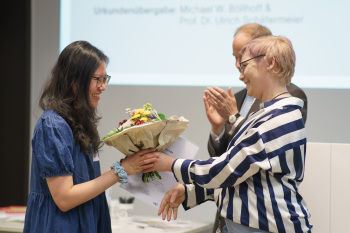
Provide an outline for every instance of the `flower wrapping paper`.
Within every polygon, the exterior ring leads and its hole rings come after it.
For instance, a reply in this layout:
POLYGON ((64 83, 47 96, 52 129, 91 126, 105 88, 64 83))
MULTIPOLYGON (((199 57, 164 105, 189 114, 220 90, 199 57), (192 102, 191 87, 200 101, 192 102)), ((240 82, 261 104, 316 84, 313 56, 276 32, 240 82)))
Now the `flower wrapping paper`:
POLYGON ((172 142, 174 142, 187 127, 189 123, 189 121, 183 117, 178 118, 173 116, 168 119, 164 119, 159 121, 153 122, 148 122, 140 125, 136 125, 132 127, 124 129, 124 130, 109 137, 104 140, 105 144, 109 145, 114 147, 127 156, 131 155, 137 152, 142 149, 155 148, 159 151, 165 150, 172 142))

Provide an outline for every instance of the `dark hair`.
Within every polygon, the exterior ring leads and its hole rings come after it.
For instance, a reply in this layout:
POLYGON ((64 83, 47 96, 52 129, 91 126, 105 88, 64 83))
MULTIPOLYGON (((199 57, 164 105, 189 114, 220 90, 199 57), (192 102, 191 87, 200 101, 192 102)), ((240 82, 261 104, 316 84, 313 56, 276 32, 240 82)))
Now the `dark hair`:
POLYGON ((102 63, 108 63, 108 57, 101 51, 86 41, 77 41, 68 45, 60 54, 56 63, 51 72, 51 76, 44 87, 39 103, 40 107, 44 110, 51 109, 55 111, 67 121, 71 128, 76 142, 80 145, 80 149, 83 153, 88 154, 98 151, 102 145, 97 129, 97 124, 100 119, 97 115, 96 108, 90 106, 89 89, 91 78, 95 72, 102 63))

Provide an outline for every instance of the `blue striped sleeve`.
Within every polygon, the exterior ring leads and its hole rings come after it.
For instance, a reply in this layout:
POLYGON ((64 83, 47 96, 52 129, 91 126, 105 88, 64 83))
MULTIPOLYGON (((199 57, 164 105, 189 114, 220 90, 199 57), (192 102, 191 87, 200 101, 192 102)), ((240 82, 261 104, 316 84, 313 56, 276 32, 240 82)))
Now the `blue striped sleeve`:
POLYGON ((210 200, 210 201, 214 201, 214 189, 206 189, 199 186, 195 184, 194 184, 185 185, 185 187, 186 193, 185 191, 186 198, 182 204, 184 209, 186 210, 190 209, 207 201, 210 200))
POLYGON ((219 157, 214 158, 204 161, 196 161, 192 160, 178 159, 174 162, 173 169, 174 174, 179 182, 185 184, 190 184, 194 183, 204 188, 230 187, 242 182, 262 169, 266 170, 270 168, 270 164, 266 156, 264 145, 258 130, 252 129, 249 136, 236 146, 230 148, 230 150, 219 157))

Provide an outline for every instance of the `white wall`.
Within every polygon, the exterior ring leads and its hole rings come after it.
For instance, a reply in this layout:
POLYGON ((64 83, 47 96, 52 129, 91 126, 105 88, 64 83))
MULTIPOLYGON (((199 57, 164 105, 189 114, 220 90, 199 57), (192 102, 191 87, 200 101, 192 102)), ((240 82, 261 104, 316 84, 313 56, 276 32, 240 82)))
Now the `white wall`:
MULTIPOLYGON (((102 117, 99 127, 101 137, 108 133, 110 129, 116 127, 118 122, 126 117, 124 109, 128 107, 137 107, 149 102, 158 110, 169 116, 175 114, 184 116, 190 120, 190 125, 183 135, 201 147, 197 159, 207 159, 208 155, 206 147, 210 127, 205 114, 202 98, 205 87, 171 87, 149 86, 108 86, 107 90, 101 97, 99 112, 102 117)), ((38 97, 43 84, 58 56, 59 46, 59 0, 32 0, 32 69, 31 104, 32 108, 31 123, 31 132, 33 131, 37 118, 42 113, 38 108, 38 97)), ((350 143, 348 116, 350 112, 350 105, 346 102, 350 95, 350 90, 305 89, 309 102, 309 107, 307 125, 308 141, 350 143)), ((215 204, 208 202, 185 213, 180 212, 179 217, 196 221, 213 221, 215 214, 215 204)), ((104 146, 101 155, 101 162, 102 170, 106 170, 113 161, 118 160, 123 156, 116 149, 104 146)), ((135 208, 136 214, 151 215, 156 215, 156 211, 138 199, 135 208)), ((113 196, 127 195, 116 186, 113 196)), ((234 92, 240 88, 233 88, 234 92)), ((334 59, 328 58, 325 53, 325 59, 334 59)), ((104 51, 107 55, 109 51, 104 51)))
POLYGON ((348 181, 348 165, 350 162, 350 144, 324 143, 308 143, 307 148, 305 176, 304 180, 300 186, 300 194, 302 195, 306 202, 311 215, 310 222, 314 225, 313 232, 322 233, 346 232, 349 227, 348 219, 349 215, 348 211, 350 207, 350 202, 349 198, 350 194, 350 184, 348 181))

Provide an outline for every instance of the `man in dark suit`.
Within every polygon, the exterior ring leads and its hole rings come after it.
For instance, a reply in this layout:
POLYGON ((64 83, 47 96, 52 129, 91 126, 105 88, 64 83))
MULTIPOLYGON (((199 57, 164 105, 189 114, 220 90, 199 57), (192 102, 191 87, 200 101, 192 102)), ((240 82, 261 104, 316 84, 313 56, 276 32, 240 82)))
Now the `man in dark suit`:
MULTIPOLYGON (((244 122, 244 120, 238 125, 234 124, 236 119, 241 116, 245 118, 252 112, 259 110, 259 108, 261 101, 247 95, 247 89, 245 88, 235 94, 234 93, 235 99, 229 97, 233 95, 230 87, 226 93, 224 93, 226 97, 224 102, 220 102, 221 108, 229 112, 229 109, 238 109, 239 114, 234 114, 237 110, 227 114, 227 119, 224 119, 216 110, 208 101, 206 97, 203 98, 205 103, 206 113, 212 127, 208 143, 208 150, 211 157, 219 156, 225 152, 231 140, 244 122), (232 108, 235 104, 237 107, 232 108)), ((241 59, 241 50, 243 46, 251 40, 259 37, 271 35, 271 31, 267 28, 258 24, 246 24, 237 29, 235 34, 232 47, 233 49, 233 55, 236 60, 236 66, 239 70, 241 59)), ((288 92, 293 96, 302 99, 304 102, 302 113, 304 123, 306 122, 307 112, 307 98, 303 90, 302 90, 291 82, 287 87, 288 92)), ((225 224, 224 219, 217 213, 214 225, 213 232, 221 232, 223 227, 225 224)))

